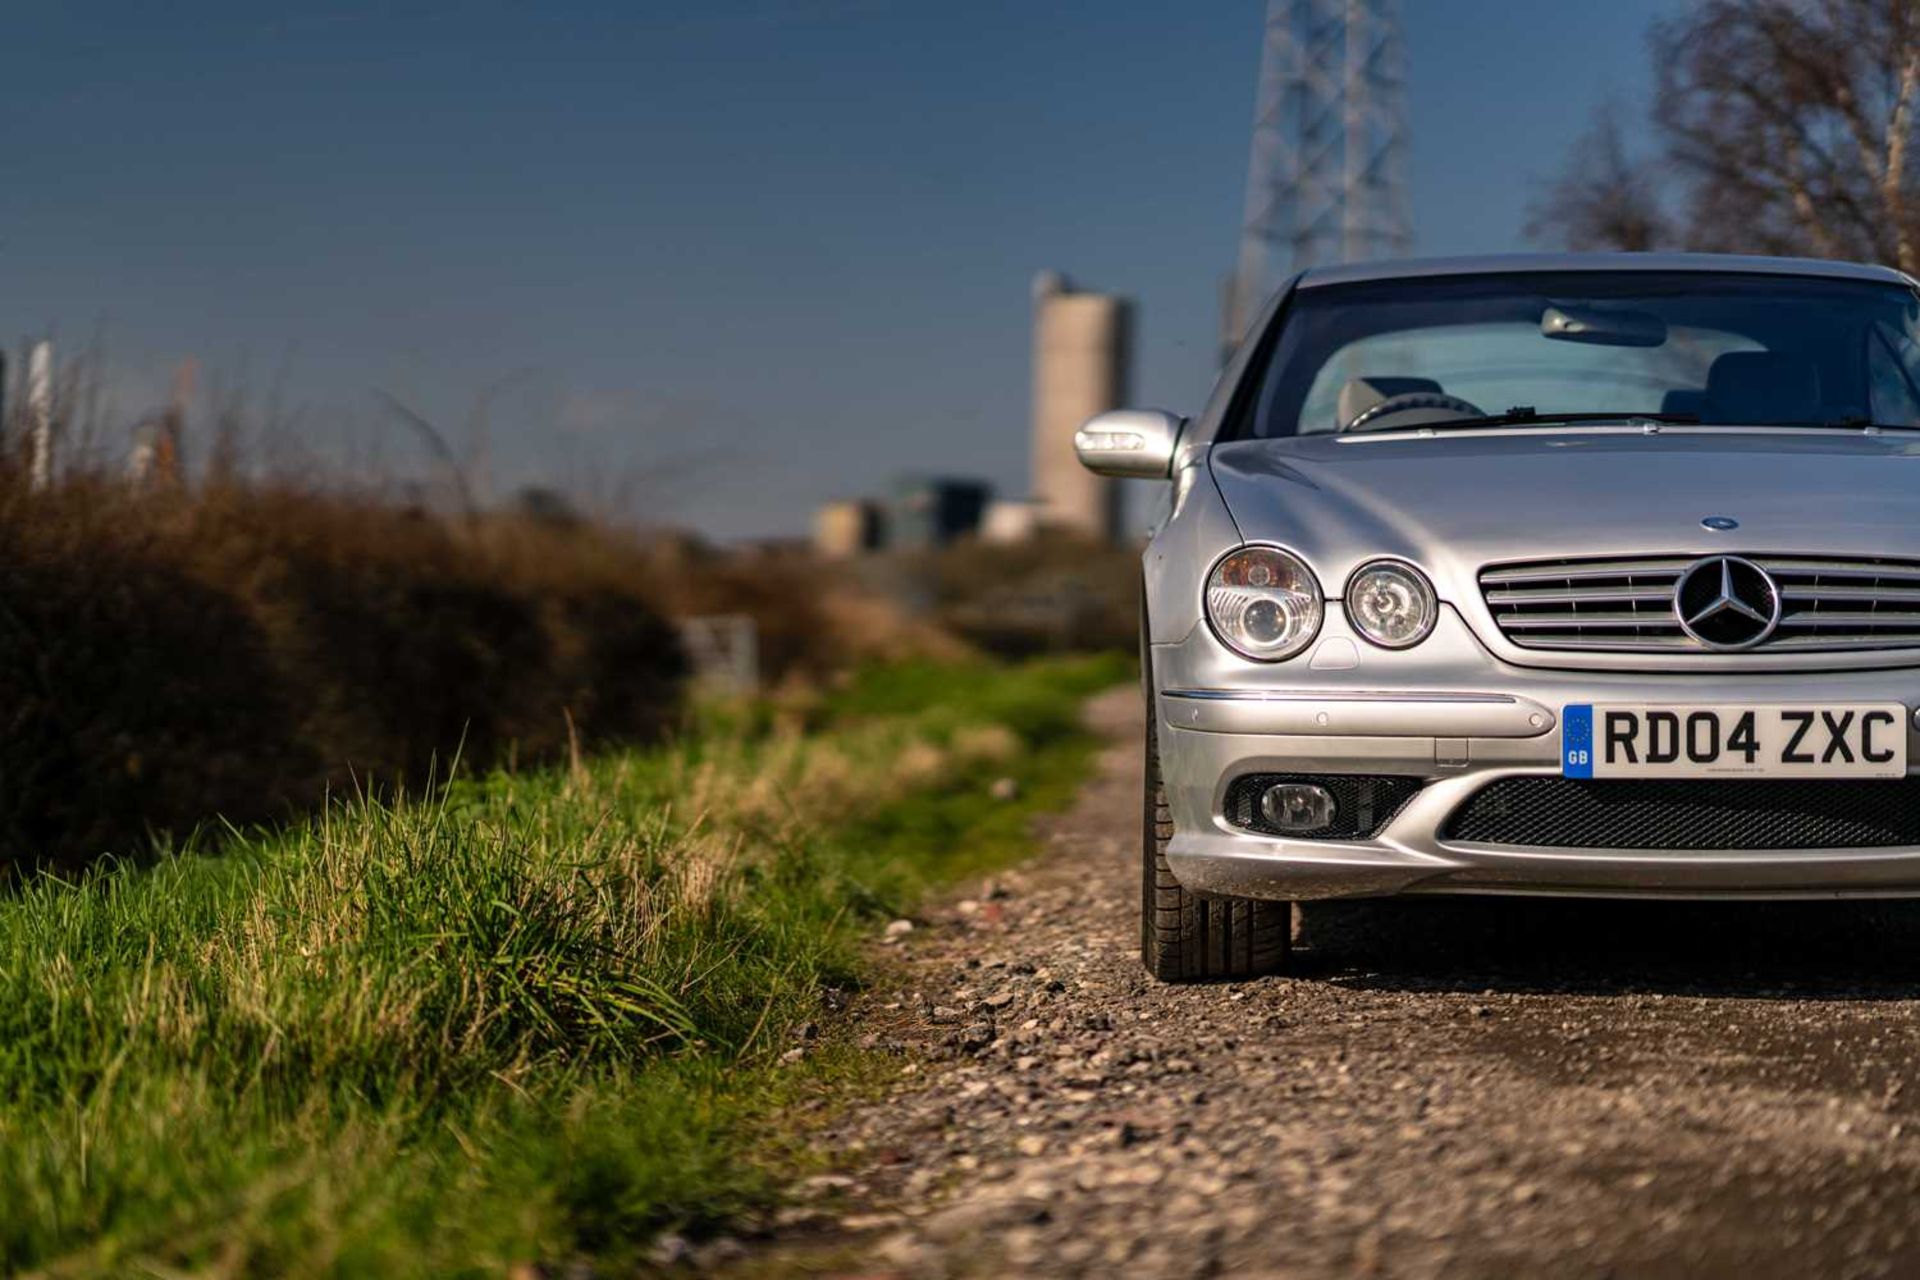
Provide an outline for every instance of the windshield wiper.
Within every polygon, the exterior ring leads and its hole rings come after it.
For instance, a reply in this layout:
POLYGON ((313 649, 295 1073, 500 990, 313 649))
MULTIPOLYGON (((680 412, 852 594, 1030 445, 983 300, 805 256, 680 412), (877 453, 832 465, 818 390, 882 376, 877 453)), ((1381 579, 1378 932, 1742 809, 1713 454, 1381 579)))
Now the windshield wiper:
POLYGON ((1874 431, 1890 430, 1905 431, 1920 430, 1920 427, 1910 424, 1896 424, 1879 422, 1865 415, 1856 414, 1817 423, 1806 423, 1777 424, 1828 429, 1874 431))
MULTIPOLYGON (((1616 422, 1631 425, 1698 425, 1703 422, 1698 414, 1635 411, 1565 412, 1539 412, 1532 406, 1515 406, 1501 413, 1449 419, 1392 427, 1372 428, 1383 434, 1404 432, 1464 430, 1513 426, 1606 423, 1616 422)), ((1733 427, 1766 427, 1874 431, 1920 431, 1920 424, 1898 424, 1878 422, 1866 415, 1847 415, 1826 421, 1718 422, 1709 425, 1733 427)))
MULTIPOLYGON (((1854 414, 1821 421, 1803 419, 1767 421, 1756 420, 1718 421, 1708 424, 1715 427, 1740 428, 1777 428, 1811 430, 1851 430, 1868 432, 1887 431, 1920 431, 1920 425, 1887 423, 1879 422, 1865 415, 1854 414)), ((1656 415, 1636 415, 1643 419, 1667 421, 1656 415)))
POLYGON ((1699 424, 1700 418, 1695 414, 1630 411, 1596 412, 1557 412, 1541 413, 1531 406, 1516 406, 1498 414, 1442 420, 1386 430, 1446 430, 1509 426, 1606 422, 1665 424, 1699 424))

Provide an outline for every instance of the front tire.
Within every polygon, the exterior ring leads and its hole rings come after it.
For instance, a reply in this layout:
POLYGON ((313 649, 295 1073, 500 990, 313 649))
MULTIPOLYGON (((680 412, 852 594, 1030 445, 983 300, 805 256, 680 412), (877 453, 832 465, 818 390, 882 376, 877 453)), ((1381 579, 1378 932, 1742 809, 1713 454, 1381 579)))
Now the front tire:
POLYGON ((1169 870, 1165 852, 1174 831, 1159 762, 1156 712, 1149 666, 1147 670, 1143 839, 1142 844, 1143 884, 1141 955, 1147 971, 1159 981, 1180 982, 1248 978, 1285 971, 1291 954, 1292 908, 1288 902, 1197 895, 1183 888, 1169 870))

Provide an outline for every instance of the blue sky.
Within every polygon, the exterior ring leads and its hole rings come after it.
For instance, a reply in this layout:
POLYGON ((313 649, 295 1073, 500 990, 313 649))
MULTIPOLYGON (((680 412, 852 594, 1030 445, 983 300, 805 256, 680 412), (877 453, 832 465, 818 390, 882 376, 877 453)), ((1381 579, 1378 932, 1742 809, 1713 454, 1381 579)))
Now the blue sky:
MULTIPOLYGON (((144 411, 183 355, 262 402, 275 387, 315 452, 406 475, 427 465, 374 398, 392 391, 442 424, 464 450, 483 409, 495 488, 542 481, 632 496, 637 518, 689 524, 723 537, 797 532, 821 498, 882 488, 901 469, 981 475, 1012 495, 1025 491, 1029 279, 1046 266, 1140 302, 1139 401, 1184 411, 1199 405, 1211 377, 1219 279, 1231 264, 1243 191, 1263 0, 702 0, 534 5, 476 1, 279 9, 259 3, 17 5, 0 52, 0 339, 53 330, 67 350, 98 339, 122 420, 144 411)), ((1631 110, 1649 87, 1644 31, 1674 0, 1402 0, 1410 63, 1411 197, 1419 253, 1517 248, 1526 202, 1598 102, 1612 95, 1631 110)))

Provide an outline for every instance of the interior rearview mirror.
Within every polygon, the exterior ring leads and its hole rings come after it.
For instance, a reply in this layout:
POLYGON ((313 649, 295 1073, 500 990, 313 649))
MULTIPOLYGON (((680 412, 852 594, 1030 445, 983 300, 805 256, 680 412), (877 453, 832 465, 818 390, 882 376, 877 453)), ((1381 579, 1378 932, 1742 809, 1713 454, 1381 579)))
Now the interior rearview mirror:
POLYGON ((1114 410, 1095 416, 1079 429, 1074 436, 1074 449, 1081 464, 1097 474, 1125 478, 1169 478, 1177 443, 1186 420, 1161 410, 1114 410))
POLYGON ((1541 318, 1541 335, 1549 339, 1621 347, 1657 347, 1667 342, 1668 330, 1665 321, 1658 314, 1621 308, 1548 305, 1541 318))

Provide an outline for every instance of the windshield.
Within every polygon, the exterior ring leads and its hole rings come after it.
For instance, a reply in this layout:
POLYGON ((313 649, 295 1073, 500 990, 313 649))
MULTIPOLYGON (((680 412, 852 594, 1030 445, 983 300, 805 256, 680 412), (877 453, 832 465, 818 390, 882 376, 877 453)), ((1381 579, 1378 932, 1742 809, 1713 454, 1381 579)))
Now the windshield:
POLYGON ((1808 277, 1635 271, 1519 274, 1396 280, 1301 289, 1289 302, 1257 392, 1235 435, 1268 436, 1472 425, 1484 417, 1517 424, 1569 415, 1649 416, 1714 425, 1920 425, 1920 307, 1912 290, 1889 283, 1808 277))

